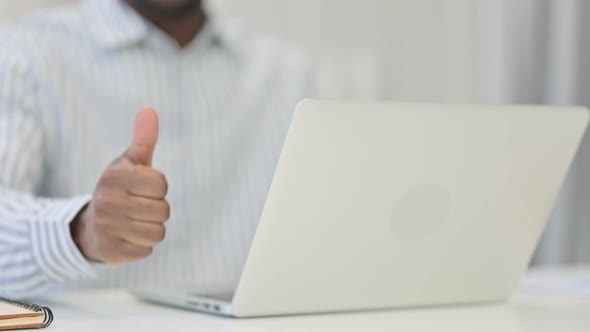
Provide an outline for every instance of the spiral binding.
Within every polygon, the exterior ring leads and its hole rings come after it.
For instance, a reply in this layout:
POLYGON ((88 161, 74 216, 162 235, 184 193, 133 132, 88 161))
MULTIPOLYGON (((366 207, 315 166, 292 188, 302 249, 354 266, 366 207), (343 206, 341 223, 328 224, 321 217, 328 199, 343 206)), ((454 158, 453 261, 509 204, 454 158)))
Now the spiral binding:
POLYGON ((0 297, 0 302, 3 302, 19 307, 35 312, 41 312, 44 314, 43 327, 47 327, 52 323, 53 319, 53 314, 51 310, 47 307, 41 306, 34 304, 26 302, 19 301, 15 301, 0 297))

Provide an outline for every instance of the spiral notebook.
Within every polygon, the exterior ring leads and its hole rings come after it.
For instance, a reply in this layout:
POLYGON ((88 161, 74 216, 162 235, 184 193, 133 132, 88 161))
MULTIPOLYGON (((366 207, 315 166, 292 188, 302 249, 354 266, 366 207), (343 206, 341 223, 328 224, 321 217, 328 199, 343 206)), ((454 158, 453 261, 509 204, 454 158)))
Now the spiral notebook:
POLYGON ((0 330, 13 330, 22 329, 43 328, 49 326, 53 319, 53 314, 49 308, 23 302, 18 302, 0 298, 0 330))

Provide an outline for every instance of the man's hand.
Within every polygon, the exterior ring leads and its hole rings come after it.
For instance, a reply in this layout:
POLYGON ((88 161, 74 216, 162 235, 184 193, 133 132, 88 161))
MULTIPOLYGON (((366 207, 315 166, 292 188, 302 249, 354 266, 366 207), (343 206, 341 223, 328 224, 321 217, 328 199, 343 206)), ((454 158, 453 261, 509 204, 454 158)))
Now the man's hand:
POLYGON ((151 254, 153 247, 165 237, 164 223, 169 219, 170 208, 165 198, 167 191, 167 182, 164 175, 150 166, 158 135, 158 117, 153 109, 144 109, 137 114, 131 145, 123 155, 113 161, 102 175, 96 187, 91 201, 71 225, 73 239, 86 259, 108 263, 113 266, 117 266, 141 259, 151 254))

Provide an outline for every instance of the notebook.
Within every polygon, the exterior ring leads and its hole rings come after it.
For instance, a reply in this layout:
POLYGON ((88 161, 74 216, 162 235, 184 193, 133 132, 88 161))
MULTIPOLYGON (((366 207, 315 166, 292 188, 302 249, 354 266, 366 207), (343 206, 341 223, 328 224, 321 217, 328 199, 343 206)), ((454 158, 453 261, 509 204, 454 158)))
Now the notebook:
POLYGON ((0 330, 13 330, 20 329, 43 328, 49 326, 53 319, 53 314, 49 308, 23 302, 18 302, 0 298, 0 330))

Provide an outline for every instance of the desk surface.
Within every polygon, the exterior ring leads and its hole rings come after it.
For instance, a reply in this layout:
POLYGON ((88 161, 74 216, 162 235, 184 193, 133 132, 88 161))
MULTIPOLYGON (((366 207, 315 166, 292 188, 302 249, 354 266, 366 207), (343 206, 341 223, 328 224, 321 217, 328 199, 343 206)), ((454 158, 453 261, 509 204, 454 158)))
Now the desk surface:
POLYGON ((103 331, 250 331, 336 331, 340 332, 353 331, 475 331, 560 331, 590 331, 590 267, 553 270, 538 270, 527 273, 519 289, 508 303, 484 305, 379 311, 375 312, 247 319, 231 319, 164 307, 139 301, 122 290, 96 291, 69 294, 61 298, 46 302, 53 310, 56 318, 49 330, 54 332, 103 331))

